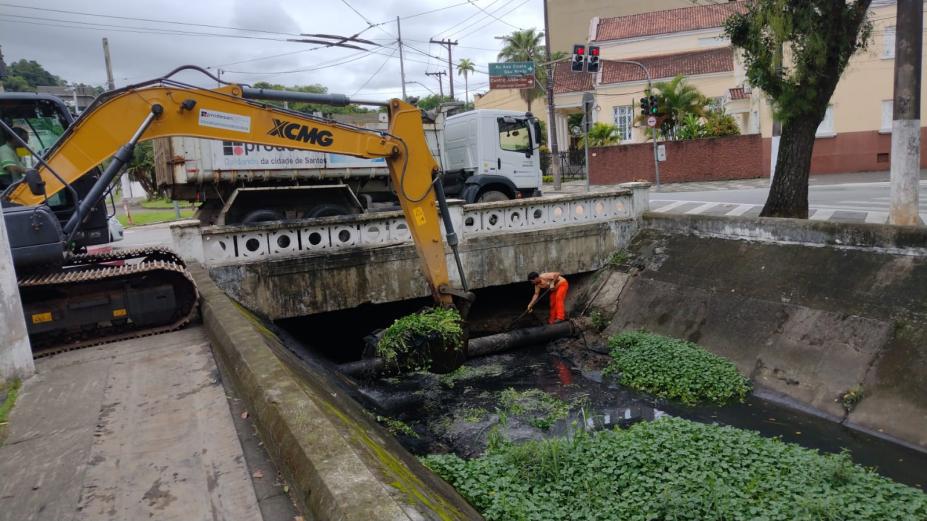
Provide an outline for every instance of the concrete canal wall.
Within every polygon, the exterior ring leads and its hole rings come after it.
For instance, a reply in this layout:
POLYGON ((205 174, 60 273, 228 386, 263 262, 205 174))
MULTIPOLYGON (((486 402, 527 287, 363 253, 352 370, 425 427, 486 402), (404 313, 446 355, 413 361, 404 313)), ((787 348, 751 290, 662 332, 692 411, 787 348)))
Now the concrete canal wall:
POLYGON ((927 449, 927 259, 924 255, 927 238, 925 229, 860 224, 854 225, 793 220, 690 216, 665 216, 646 214, 642 230, 631 244, 633 273, 614 273, 593 304, 614 316, 608 332, 635 327, 693 341, 734 361, 743 373, 750 376, 759 390, 775 395, 854 427, 927 449), (864 398, 848 411, 843 402, 845 393, 861 389, 864 398))
POLYGON ((309 515, 307 519, 350 521, 386 520, 456 520, 482 519, 456 491, 425 468, 354 402, 330 382, 331 375, 309 366, 295 367, 285 363, 280 341, 247 312, 232 302, 199 265, 190 267, 200 290, 202 316, 219 362, 243 398, 269 453, 292 487, 291 495, 309 515))

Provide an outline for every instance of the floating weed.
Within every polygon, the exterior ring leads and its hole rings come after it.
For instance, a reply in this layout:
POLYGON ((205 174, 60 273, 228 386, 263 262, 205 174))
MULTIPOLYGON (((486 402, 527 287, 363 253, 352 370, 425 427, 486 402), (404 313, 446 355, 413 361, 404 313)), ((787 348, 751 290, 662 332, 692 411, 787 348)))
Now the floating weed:
POLYGON ((500 392, 499 403, 502 410, 506 415, 523 417, 531 425, 545 431, 550 429, 553 424, 568 416, 570 405, 557 397, 538 389, 531 389, 523 391, 516 391, 513 387, 500 392))
POLYGON ((417 438, 420 436, 408 425, 400 420, 384 416, 377 416, 376 418, 377 422, 383 425, 389 432, 395 436, 400 434, 408 436, 412 438, 417 438))
POLYGON ((605 370, 606 374, 619 375, 622 385, 661 397, 678 400, 690 405, 705 402, 723 404, 734 400, 743 401, 750 389, 749 380, 738 373, 736 366, 728 360, 708 352, 694 343, 641 331, 621 333, 610 338, 609 343, 613 360, 605 370))
POLYGON ((486 364, 484 365, 473 366, 463 365, 449 373, 440 375, 438 379, 441 384, 448 388, 454 388, 457 382, 486 377, 499 376, 504 372, 504 367, 500 364, 486 364))
POLYGON ((664 418, 656 421, 639 423, 625 430, 604 430, 575 436, 516 444, 506 442, 498 431, 490 431, 488 451, 482 456, 468 461, 451 454, 423 457, 423 462, 450 483, 490 521, 525 519, 534 521, 601 520, 823 520, 910 521, 927 519, 927 493, 894 482, 851 462, 847 454, 824 454, 740 429, 697 423, 677 418, 664 418))
POLYGON ((446 346, 459 346, 463 333, 459 312, 455 309, 443 308, 432 308, 396 319, 386 330, 376 346, 377 355, 383 359, 387 366, 410 371, 428 369, 431 364, 430 354, 427 349, 421 348, 419 344, 426 344, 430 341, 436 341, 446 346))

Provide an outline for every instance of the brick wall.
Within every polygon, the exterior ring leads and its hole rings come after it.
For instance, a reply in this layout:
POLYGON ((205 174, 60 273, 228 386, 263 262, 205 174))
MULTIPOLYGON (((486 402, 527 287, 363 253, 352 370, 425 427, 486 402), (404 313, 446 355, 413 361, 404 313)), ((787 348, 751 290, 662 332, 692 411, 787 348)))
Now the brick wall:
MULTIPOLYGON (((747 135, 660 143, 666 146, 666 161, 660 162, 661 183, 690 182, 756 178, 764 175, 763 162, 763 139, 758 135, 747 135)), ((652 143, 621 145, 590 149, 590 184, 614 184, 639 180, 655 181, 652 143)))

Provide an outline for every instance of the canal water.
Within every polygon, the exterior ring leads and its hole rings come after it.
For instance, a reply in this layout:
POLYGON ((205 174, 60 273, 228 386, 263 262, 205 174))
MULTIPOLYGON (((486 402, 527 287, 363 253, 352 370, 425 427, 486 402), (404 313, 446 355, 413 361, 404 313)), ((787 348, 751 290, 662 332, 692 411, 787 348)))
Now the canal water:
POLYGON ((624 427, 639 421, 649 421, 666 415, 752 430, 809 448, 834 453, 847 449, 855 463, 874 468, 881 474, 902 483, 927 490, 927 454, 843 427, 838 423, 799 411, 753 396, 745 402, 720 407, 710 406, 689 407, 628 390, 601 374, 609 358, 576 346, 576 341, 559 341, 546 346, 538 346, 471 360, 460 370, 450 375, 418 373, 361 383, 360 398, 389 425, 392 420, 400 420, 406 426, 391 429, 408 449, 417 454, 452 452, 464 457, 472 457, 483 452, 494 436, 514 441, 569 435, 577 429, 596 429, 624 427), (536 390, 558 398, 552 401, 536 390))

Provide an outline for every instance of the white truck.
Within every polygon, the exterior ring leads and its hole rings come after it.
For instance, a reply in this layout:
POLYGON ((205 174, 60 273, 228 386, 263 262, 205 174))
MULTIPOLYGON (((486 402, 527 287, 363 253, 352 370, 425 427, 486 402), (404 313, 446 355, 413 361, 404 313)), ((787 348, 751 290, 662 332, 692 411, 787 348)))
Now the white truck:
MULTIPOLYGON (((242 143, 183 137, 154 140, 156 183, 174 199, 201 202, 197 216, 204 224, 248 224, 257 222, 320 217, 393 209, 397 204, 384 160, 366 160, 332 154, 316 153, 242 143)), ((440 111, 436 117, 422 119, 429 145, 442 171, 442 179, 448 196, 462 199, 469 203, 495 201, 540 195, 541 175, 537 120, 530 113, 496 110, 475 110, 449 116, 440 111)), ((368 112, 365 116, 338 116, 347 123, 385 130, 385 121, 368 112)))

